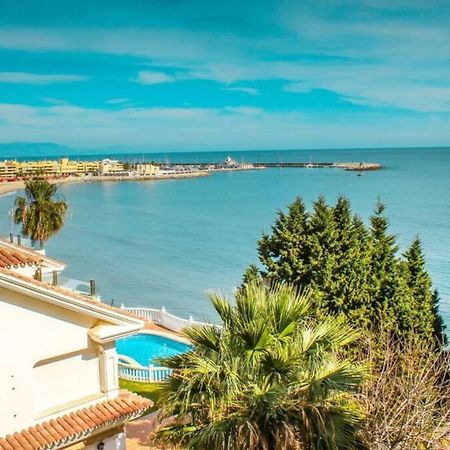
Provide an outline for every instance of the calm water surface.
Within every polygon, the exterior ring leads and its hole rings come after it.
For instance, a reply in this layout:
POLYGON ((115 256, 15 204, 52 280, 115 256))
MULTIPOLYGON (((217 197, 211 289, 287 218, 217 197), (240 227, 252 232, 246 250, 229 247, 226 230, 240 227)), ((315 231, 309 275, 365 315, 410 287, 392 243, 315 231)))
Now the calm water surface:
MULTIPOLYGON (((348 196, 356 213, 367 220, 379 196, 387 206, 387 214, 391 222, 391 232, 396 234, 402 251, 418 233, 425 248, 428 267, 441 296, 441 310, 450 327, 450 314, 450 149, 386 149, 382 150, 356 150, 312 151, 312 161, 378 161, 386 166, 384 170, 357 177, 355 173, 334 169, 271 169, 258 171, 218 173, 206 178, 164 181, 90 183, 63 186, 59 189, 70 205, 70 217, 62 232, 48 242, 48 254, 67 262, 66 275, 80 279, 95 278, 103 300, 130 305, 157 307, 165 306, 169 311, 182 316, 192 315, 198 319, 214 317, 206 294, 207 290, 219 290, 229 294, 240 282, 241 276, 248 264, 257 261, 256 243, 263 230, 269 230, 277 209, 284 208, 299 194, 309 205, 322 193, 332 203, 340 193, 348 196)), ((231 152, 232 157, 240 161, 309 161, 310 151, 231 152)), ((123 159, 151 159, 163 161, 221 161, 227 153, 190 153, 180 154, 127 155, 123 159)), ((14 195, 0 197, 0 234, 9 234, 8 209, 12 206, 14 195)))

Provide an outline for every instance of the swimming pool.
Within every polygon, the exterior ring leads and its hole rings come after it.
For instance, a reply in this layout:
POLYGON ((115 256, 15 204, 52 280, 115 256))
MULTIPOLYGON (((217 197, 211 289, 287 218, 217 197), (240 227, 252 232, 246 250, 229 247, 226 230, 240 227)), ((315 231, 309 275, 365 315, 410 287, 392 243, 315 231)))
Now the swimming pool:
POLYGON ((116 349, 118 354, 127 356, 132 358, 142 365, 147 367, 149 364, 160 365, 154 360, 159 357, 167 357, 186 352, 191 348, 189 345, 182 343, 166 337, 150 334, 144 334, 143 333, 121 339, 116 342, 116 349))

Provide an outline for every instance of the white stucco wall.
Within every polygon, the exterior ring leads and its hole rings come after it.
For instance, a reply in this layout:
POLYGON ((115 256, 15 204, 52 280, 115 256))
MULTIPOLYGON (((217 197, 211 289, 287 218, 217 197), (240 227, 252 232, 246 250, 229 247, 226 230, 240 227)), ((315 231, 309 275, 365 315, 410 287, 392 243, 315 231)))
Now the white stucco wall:
POLYGON ((110 365, 110 372, 115 370, 114 363, 115 351, 114 342, 110 343, 105 351, 92 341, 86 332, 96 323, 96 319, 16 293, 12 291, 0 288, 0 316, 1 320, 0 333, 1 342, 0 349, 1 366, 0 375, 0 436, 13 432, 32 425, 34 420, 41 419, 44 412, 56 407, 60 412, 65 404, 71 409, 90 397, 100 396, 106 390, 117 388, 117 378, 107 383, 101 380, 105 375, 100 376, 100 362, 98 356, 99 351, 106 355, 110 365))
POLYGON ((54 408, 60 404, 72 402, 99 392, 100 383, 99 360, 97 353, 92 347, 84 350, 73 353, 41 362, 32 369, 32 384, 37 387, 34 391, 34 409, 38 415, 45 416, 45 412, 54 408))

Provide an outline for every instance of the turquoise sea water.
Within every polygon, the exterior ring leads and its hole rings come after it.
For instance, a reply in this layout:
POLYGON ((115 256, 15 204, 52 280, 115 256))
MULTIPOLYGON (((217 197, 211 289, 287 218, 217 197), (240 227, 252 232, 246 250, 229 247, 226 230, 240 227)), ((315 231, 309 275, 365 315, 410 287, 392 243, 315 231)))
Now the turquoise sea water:
MULTIPOLYGON (((256 242, 263 230, 268 230, 275 217, 276 209, 284 208, 299 194, 309 205, 322 193, 332 203, 339 194, 345 194, 351 201, 355 212, 367 220, 379 196, 386 205, 392 233, 396 234, 402 251, 418 233, 423 241, 429 270, 441 296, 441 310, 450 327, 450 149, 378 149, 374 150, 294 151, 243 152, 229 154, 238 161, 309 161, 310 153, 312 161, 369 161, 382 163, 386 169, 359 177, 354 173, 336 169, 272 169, 256 171, 217 173, 205 178, 164 181, 85 183, 62 186, 60 190, 70 205, 70 217, 62 232, 48 242, 48 254, 67 262, 66 275, 79 279, 95 278, 103 301, 139 306, 166 307, 168 311, 181 316, 193 315, 197 319, 214 319, 206 291, 219 290, 229 294, 240 282, 242 273, 248 264, 257 261, 256 242)), ((122 155, 120 159, 135 160, 186 161, 199 162, 224 160, 228 153, 122 155)), ((0 234, 9 234, 10 226, 7 213, 13 202, 14 195, 0 197, 0 234)))

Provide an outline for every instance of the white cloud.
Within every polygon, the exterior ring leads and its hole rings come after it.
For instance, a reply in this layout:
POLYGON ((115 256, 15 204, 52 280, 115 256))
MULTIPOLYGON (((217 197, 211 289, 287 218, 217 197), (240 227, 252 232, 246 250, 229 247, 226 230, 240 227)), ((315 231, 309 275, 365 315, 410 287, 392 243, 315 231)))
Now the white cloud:
POLYGON ((0 83, 30 84, 35 85, 42 85, 58 83, 64 83, 85 81, 90 78, 86 76, 65 74, 42 74, 19 72, 0 72, 0 83))
POLYGON ((325 121, 290 112, 273 112, 243 107, 219 109, 199 108, 127 108, 115 110, 86 108, 73 106, 58 106, 36 107, 13 104, 0 104, 0 135, 3 142, 15 141, 19 135, 24 142, 46 141, 82 148, 98 148, 106 146, 146 147, 150 150, 198 150, 230 148, 239 149, 360 147, 406 145, 444 145, 448 143, 449 118, 438 117, 425 121, 420 117, 413 119, 401 119, 366 113, 359 116, 338 116, 332 121, 325 121))
POLYGON ((166 83, 170 83, 175 81, 175 77, 166 74, 161 72, 151 71, 139 71, 137 77, 132 80, 140 84, 149 85, 166 83))
POLYGON ((421 77, 417 80, 417 73, 390 66, 356 65, 350 68, 343 64, 298 65, 298 78, 303 81, 288 83, 283 87, 285 91, 296 93, 306 93, 314 89, 324 89, 337 93, 345 100, 355 104, 378 107, 389 107, 412 110, 420 112, 450 112, 450 81, 443 83, 436 84, 433 75, 424 70, 421 77))
POLYGON ((232 112, 244 115, 262 115, 264 112, 264 110, 260 108, 245 106, 242 106, 238 107, 227 107, 226 110, 232 112))
POLYGON ((112 104, 114 105, 126 103, 130 101, 130 99, 128 98, 113 98, 108 100, 104 103, 108 104, 112 104))
POLYGON ((255 96, 260 94, 259 90, 255 88, 249 87, 225 87, 227 88, 222 88, 222 90, 227 91, 237 92, 241 92, 245 93, 249 95, 255 96))
MULTIPOLYGON (((424 112, 449 112, 450 34, 445 14, 428 22, 419 15, 411 20, 412 14, 404 16, 402 12, 408 2, 403 2, 395 17, 375 5, 375 0, 364 0, 362 6, 355 0, 346 10, 346 14, 336 14, 347 2, 339 2, 333 7, 320 2, 314 7, 307 3, 285 0, 282 7, 272 12, 279 27, 276 38, 267 33, 251 38, 246 34, 219 33, 199 27, 193 31, 184 29, 136 28, 106 29, 7 27, 0 27, 0 48, 27 50, 91 52, 139 57, 155 67, 167 67, 173 75, 151 70, 139 72, 134 81, 146 84, 164 83, 190 78, 213 80, 225 84, 258 80, 285 80, 284 90, 290 92, 307 92, 313 89, 329 89, 347 101, 368 106, 384 106, 424 112)), ((251 95, 257 94, 250 87, 224 86, 225 90, 241 91, 251 95)), ((415 5, 419 10, 426 9, 430 15, 433 9, 415 5)))
POLYGON ((309 85, 304 82, 296 82, 292 83, 289 83, 284 85, 283 90, 286 92, 303 93, 307 93, 311 91, 312 89, 311 85, 309 85))
POLYGON ((53 105, 66 105, 70 103, 66 100, 50 97, 42 97, 39 99, 46 103, 53 105))

